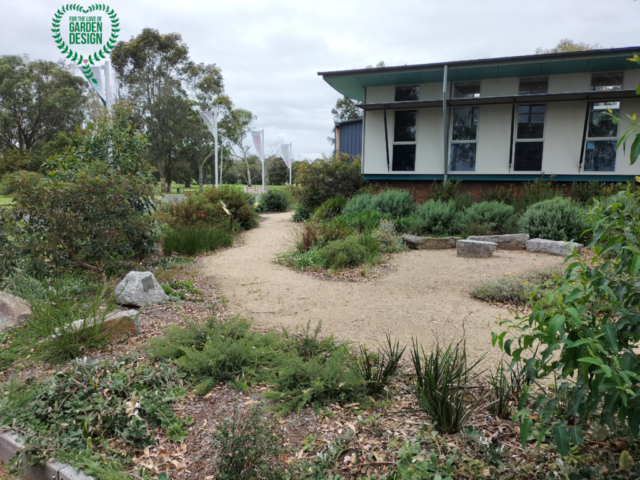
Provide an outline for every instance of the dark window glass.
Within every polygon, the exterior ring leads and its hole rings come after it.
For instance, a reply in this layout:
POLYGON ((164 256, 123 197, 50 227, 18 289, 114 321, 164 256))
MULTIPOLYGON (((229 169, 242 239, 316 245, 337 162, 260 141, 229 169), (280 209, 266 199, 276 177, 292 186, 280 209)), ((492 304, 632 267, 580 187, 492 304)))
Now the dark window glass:
POLYGON ((397 86, 395 93, 395 102, 402 101, 415 101, 419 100, 419 86, 397 86))
POLYGON ((453 98, 472 98, 480 96, 480 84, 479 80, 474 82, 458 82, 454 83, 453 92, 453 98))
POLYGON ((466 140, 476 140, 478 108, 476 107, 459 107, 454 109, 453 114, 453 122, 452 139, 453 141, 466 140))
POLYGON ((588 133, 588 137, 617 137, 617 127, 608 111, 609 108, 614 115, 618 116, 619 112, 619 102, 601 102, 597 103, 592 103, 588 133))
POLYGON ((394 142, 415 141, 416 137, 417 110, 412 110, 408 111, 396 111, 395 113, 394 142))
POLYGON ((393 149, 392 171, 415 171, 415 167, 416 145, 394 145, 393 149))
POLYGON ((524 78, 520 79, 519 93, 520 95, 535 94, 540 94, 547 93, 548 89, 548 77, 534 77, 530 78, 524 78))
POLYGON ((616 141, 588 141, 586 146, 584 171, 615 171, 616 147, 616 141))
POLYGON ((623 72, 617 72, 615 73, 610 73, 596 74, 592 75, 591 91, 598 91, 621 90, 623 83, 623 72))
POLYGON ((543 147, 543 142, 517 142, 515 148, 514 171, 541 171, 543 147))
POLYGON ((544 134, 545 106, 543 105, 522 105, 518 107, 518 122, 517 139, 524 139, 543 138, 544 134))
POLYGON ((476 143, 459 143, 451 145, 450 171, 475 171, 476 147, 476 143))

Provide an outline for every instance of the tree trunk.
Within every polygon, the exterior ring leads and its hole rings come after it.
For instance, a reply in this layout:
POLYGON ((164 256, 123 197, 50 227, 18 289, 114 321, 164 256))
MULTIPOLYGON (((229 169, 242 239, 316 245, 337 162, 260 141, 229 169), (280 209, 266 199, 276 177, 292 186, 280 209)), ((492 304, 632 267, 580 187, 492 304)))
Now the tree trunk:
POLYGON ((248 162, 248 160, 245 153, 244 161, 247 171, 247 182, 249 187, 253 186, 252 185, 250 169, 248 162))

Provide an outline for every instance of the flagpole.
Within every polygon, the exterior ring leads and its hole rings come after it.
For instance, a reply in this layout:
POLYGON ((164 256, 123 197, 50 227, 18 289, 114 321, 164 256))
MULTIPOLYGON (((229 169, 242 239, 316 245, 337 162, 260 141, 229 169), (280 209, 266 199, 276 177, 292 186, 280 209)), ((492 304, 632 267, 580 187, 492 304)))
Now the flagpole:
POLYGON ((214 152, 215 158, 215 188, 218 189, 219 187, 219 183, 218 160, 218 135, 217 116, 218 112, 216 108, 213 116, 214 120, 215 136, 214 134, 215 146, 215 154, 214 152))
POLYGON ((292 166, 293 162, 292 147, 292 143, 290 143, 289 146, 289 161, 290 179, 290 186, 292 186, 292 166))
POLYGON ((262 192, 264 195, 265 191, 265 168, 264 147, 264 128, 261 132, 261 136, 262 154, 262 192))

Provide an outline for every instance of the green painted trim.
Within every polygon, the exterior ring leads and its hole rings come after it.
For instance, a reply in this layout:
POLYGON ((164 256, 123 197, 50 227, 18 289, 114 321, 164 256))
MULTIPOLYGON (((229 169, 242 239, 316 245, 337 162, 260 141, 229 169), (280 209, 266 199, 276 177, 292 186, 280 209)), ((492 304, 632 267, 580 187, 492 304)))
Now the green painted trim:
MULTIPOLYGON (((557 176, 544 175, 543 179, 549 181, 563 182, 588 181, 622 182, 633 181, 634 175, 625 176, 621 175, 555 175, 557 176)), ((449 179, 454 180, 485 181, 502 181, 506 182, 513 181, 530 181, 541 178, 541 175, 463 175, 449 174, 449 179)), ((442 180, 444 175, 383 175, 365 174, 364 177, 367 180, 407 180, 411 181, 428 180, 442 180)))

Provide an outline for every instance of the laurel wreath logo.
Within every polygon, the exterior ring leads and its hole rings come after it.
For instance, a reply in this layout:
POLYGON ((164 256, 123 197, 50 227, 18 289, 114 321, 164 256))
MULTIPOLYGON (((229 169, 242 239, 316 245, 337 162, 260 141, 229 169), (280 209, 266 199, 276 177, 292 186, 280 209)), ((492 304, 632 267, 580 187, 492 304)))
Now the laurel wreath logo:
POLYGON ((52 24, 53 37, 61 53, 73 62, 77 62, 86 78, 93 83, 97 84, 98 82, 94 77, 89 65, 95 65, 94 61, 98 62, 109 54, 115 45, 120 31, 119 20, 114 10, 107 6, 98 4, 93 5, 87 8, 84 8, 76 4, 68 4, 57 10, 54 16, 52 24), (63 39, 60 30, 60 24, 64 14, 69 11, 77 11, 84 14, 90 13, 96 11, 103 11, 108 15, 111 21, 111 35, 105 44, 101 49, 85 58, 70 48, 63 39))

